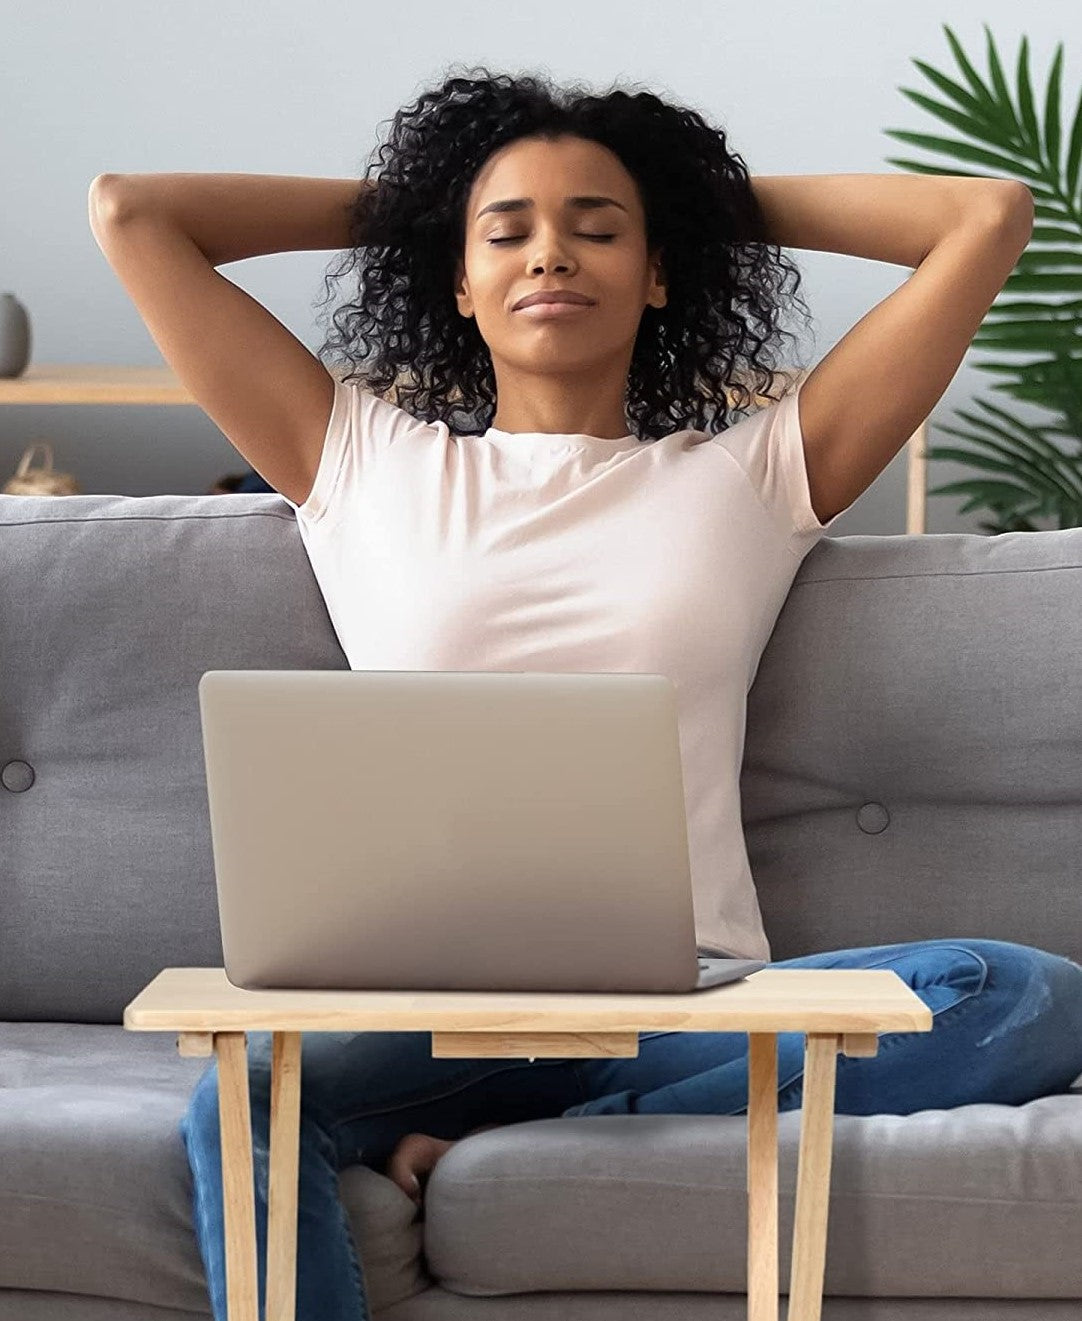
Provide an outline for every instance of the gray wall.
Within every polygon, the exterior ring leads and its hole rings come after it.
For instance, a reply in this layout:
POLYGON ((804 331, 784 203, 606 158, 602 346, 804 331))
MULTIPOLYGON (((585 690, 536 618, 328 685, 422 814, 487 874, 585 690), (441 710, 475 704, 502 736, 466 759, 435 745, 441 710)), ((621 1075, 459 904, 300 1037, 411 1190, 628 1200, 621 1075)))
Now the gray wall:
MULTIPOLYGON (((541 5, 492 0, 364 5, 341 0, 148 3, 144 0, 0 0, 0 291, 14 291, 32 314, 34 363, 161 364, 159 350, 88 230, 86 195, 99 172, 252 172, 357 178, 394 110, 440 80, 448 63, 484 64, 495 71, 542 70, 559 80, 586 79, 599 90, 615 78, 634 80, 722 125, 753 174, 895 172, 888 156, 945 162, 885 136, 886 127, 952 136, 899 92, 899 86, 935 93, 912 59, 957 76, 942 24, 948 23, 980 72, 986 73, 984 22, 990 25, 1011 84, 1019 39, 1028 34, 1038 109, 1057 40, 1067 43, 1063 76, 1065 136, 1082 79, 1082 37, 1076 0, 1046 0, 1019 13, 1010 0, 974 4, 847 0, 785 0, 767 5, 697 0, 551 0, 541 5)), ((198 407, 54 407, 0 406, 0 486, 33 439, 50 439, 58 468, 74 472, 87 493, 197 493, 247 464, 198 407)), ((815 363, 871 308, 909 277, 907 267, 793 249, 815 323, 815 340, 803 339, 802 362, 815 363)), ((332 252, 276 254, 228 265, 223 272, 266 306, 314 351, 322 338, 316 307, 332 252)), ((904 532, 906 476, 903 452, 838 523, 837 535, 904 532)), ((994 380, 971 367, 971 352, 931 417, 947 424, 994 380)), ((929 532, 978 531, 979 512, 958 517, 958 497, 929 500, 929 532)), ((950 462, 930 465, 932 486, 973 474, 950 462)))

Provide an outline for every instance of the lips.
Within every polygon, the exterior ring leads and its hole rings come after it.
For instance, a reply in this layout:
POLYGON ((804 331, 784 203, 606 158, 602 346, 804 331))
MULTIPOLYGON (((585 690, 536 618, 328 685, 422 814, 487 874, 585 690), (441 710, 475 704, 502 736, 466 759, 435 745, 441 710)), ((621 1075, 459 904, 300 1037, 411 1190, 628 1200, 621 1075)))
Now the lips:
POLYGON ((525 296, 516 303, 512 310, 517 310, 540 303, 570 303, 586 305, 591 305, 594 301, 583 294, 569 290, 547 290, 535 292, 525 296))

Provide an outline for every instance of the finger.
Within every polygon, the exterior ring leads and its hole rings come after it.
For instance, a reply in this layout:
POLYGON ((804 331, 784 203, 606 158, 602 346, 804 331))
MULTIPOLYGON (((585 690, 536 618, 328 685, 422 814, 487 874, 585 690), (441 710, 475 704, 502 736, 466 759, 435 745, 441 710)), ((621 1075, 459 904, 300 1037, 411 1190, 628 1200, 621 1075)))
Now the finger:
POLYGON ((388 1163, 387 1174, 410 1198, 416 1198, 420 1192, 419 1182, 409 1162, 403 1158, 400 1153, 396 1153, 388 1163))
POLYGON ((388 1162, 387 1173, 415 1202, 420 1202, 429 1175, 443 1155, 455 1144, 451 1141, 420 1133, 412 1133, 405 1136, 399 1143, 388 1162))
POLYGON ((422 1189, 417 1177, 410 1173, 394 1176, 394 1181, 414 1202, 419 1204, 422 1196, 422 1189))

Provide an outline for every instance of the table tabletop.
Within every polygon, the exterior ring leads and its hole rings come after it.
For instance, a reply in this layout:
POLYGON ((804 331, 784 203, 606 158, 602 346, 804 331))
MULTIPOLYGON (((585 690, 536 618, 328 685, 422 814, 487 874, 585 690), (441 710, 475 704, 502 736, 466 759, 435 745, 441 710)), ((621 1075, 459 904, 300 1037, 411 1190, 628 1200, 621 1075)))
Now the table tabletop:
POLYGON ((932 1030, 932 1011, 894 971, 882 969, 761 969, 738 981, 690 993, 508 992, 504 991, 245 989, 232 985, 222 967, 172 967, 161 970, 125 1008, 122 1023, 128 1030, 178 1032, 428 1030, 447 1032, 551 1033, 669 1031, 741 1031, 869 1034, 932 1030))

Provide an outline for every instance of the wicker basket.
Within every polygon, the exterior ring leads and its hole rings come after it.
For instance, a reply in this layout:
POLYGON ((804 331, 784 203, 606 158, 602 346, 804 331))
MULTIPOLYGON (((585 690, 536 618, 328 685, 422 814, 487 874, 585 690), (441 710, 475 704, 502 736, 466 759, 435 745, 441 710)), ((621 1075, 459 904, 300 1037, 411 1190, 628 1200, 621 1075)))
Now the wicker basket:
POLYGON ((84 493, 74 474, 55 471, 53 467, 53 452, 51 444, 46 441, 36 441, 24 452, 14 475, 1 489, 4 494, 28 496, 73 495, 84 493), (35 468, 30 466, 37 450, 45 451, 45 465, 35 468))

